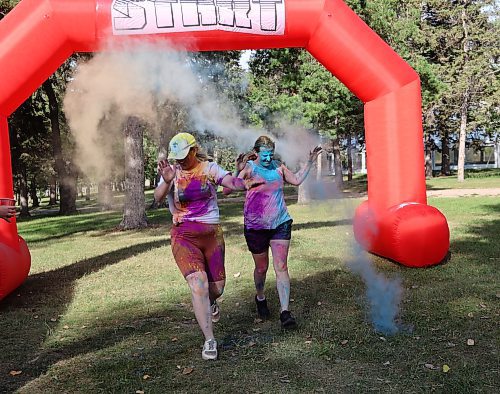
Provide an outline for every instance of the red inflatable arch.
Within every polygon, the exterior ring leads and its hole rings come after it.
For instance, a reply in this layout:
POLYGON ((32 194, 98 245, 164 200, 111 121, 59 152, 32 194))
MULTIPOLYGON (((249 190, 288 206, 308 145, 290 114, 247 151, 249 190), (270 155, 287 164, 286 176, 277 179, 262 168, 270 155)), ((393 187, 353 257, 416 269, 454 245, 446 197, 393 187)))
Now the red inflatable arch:
MULTIPOLYGON (((7 117, 73 53, 100 50, 106 43, 122 43, 130 40, 169 41, 188 50, 202 51, 297 47, 305 48, 365 103, 365 124, 368 178, 368 200, 359 207, 355 215, 354 230, 356 238, 367 250, 408 266, 421 267, 439 263, 446 256, 449 246, 449 229, 445 218, 438 210, 426 204, 420 82, 417 74, 341 0, 23 0, 0 23, 0 197, 13 197, 13 186, 7 117)), ((0 299, 17 287, 28 276, 30 257, 26 244, 18 235, 15 219, 10 223, 0 220, 0 299)))

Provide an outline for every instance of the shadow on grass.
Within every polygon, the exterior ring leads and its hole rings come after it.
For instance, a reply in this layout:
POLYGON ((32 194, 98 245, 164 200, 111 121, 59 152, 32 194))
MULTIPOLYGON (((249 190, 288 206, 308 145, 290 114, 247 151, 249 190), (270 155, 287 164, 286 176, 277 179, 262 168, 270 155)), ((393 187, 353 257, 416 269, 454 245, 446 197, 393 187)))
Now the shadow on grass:
POLYGON ((496 260, 497 265, 500 263, 500 243, 499 239, 500 231, 500 202, 497 204, 482 205, 478 207, 487 211, 493 219, 491 220, 483 220, 469 225, 466 232, 471 237, 455 239, 451 243, 451 250, 455 252, 459 252, 464 254, 472 259, 477 259, 481 260, 488 259, 496 260), (482 246, 479 249, 478 244, 482 246))
MULTIPOLYGON (((98 271, 111 265, 117 264, 129 257, 168 245, 171 240, 159 240, 131 246, 117 250, 71 264, 52 271, 32 275, 13 293, 4 299, 0 305, 0 312, 2 316, 0 324, 2 335, 0 339, 0 349, 4 350, 3 358, 10 343, 15 349, 8 359, 3 359, 0 364, 0 392, 12 392, 47 370, 52 363, 69 356, 64 352, 59 355, 51 355, 49 364, 40 358, 39 345, 50 330, 50 324, 47 320, 51 317, 57 317, 64 313, 72 300, 76 281, 84 276, 98 271), (5 379, 10 369, 15 369, 22 365, 26 367, 26 372, 14 379, 5 379), (47 315, 36 320, 32 318, 38 308, 43 309, 47 315), (37 360, 30 365, 27 365, 28 360, 37 360), (12 330, 13 327, 19 327, 19 330, 12 330)), ((108 333, 108 338, 114 338, 108 333)), ((76 353, 71 350, 70 355, 76 353)))
MULTIPOLYGON (((178 364, 185 365, 194 359, 201 361, 198 348, 201 337, 197 324, 190 319, 185 319, 186 310, 180 311, 173 303, 164 307, 161 315, 149 313, 146 317, 129 313, 124 309, 118 319, 94 332, 89 336, 54 349, 40 349, 39 344, 46 333, 47 325, 40 321, 38 327, 18 333, 16 340, 25 344, 22 352, 17 353, 15 359, 1 363, 6 367, 22 370, 23 374, 11 378, 4 372, 0 378, 0 392, 12 392, 21 388, 31 381, 48 372, 54 364, 77 357, 99 352, 123 343, 124 351, 99 356, 92 361, 97 365, 85 367, 83 380, 98 385, 104 378, 106 365, 125 369, 140 380, 145 372, 154 373, 164 377, 155 392, 164 392, 168 389, 184 391, 186 382, 178 379, 178 364), (178 342, 170 341, 174 326, 181 329, 178 342), (131 343, 135 338, 140 338, 140 352, 131 343), (152 365, 162 368, 168 367, 168 371, 152 371, 152 365), (150 345, 148 338, 156 338, 150 345)), ((238 389, 238 382, 230 378, 231 364, 248 361, 249 356, 265 353, 265 345, 287 339, 279 328, 278 319, 262 324, 258 332, 254 331, 255 325, 253 321, 255 313, 252 302, 241 307, 231 307, 235 300, 253 300, 253 290, 250 284, 247 289, 226 298, 223 304, 224 320, 217 328, 221 350, 220 359, 223 369, 218 372, 223 380, 232 381, 226 388, 238 389)), ((306 313, 299 313, 302 319, 308 319, 315 308, 318 293, 327 289, 333 291, 335 297, 344 297, 347 287, 353 288, 347 273, 324 273, 316 277, 292 281, 292 289, 302 295, 296 309, 306 309, 306 313), (336 283, 331 282, 332 277, 337 279, 336 283), (320 281, 325 286, 317 286, 320 281)), ((43 294, 41 301, 55 306, 52 312, 55 316, 63 313, 71 294, 72 283, 81 276, 119 261, 120 257, 110 261, 106 256, 107 261, 99 264, 94 261, 80 262, 68 272, 57 270, 43 275, 42 282, 47 286, 53 287, 54 280, 62 281, 61 292, 54 289, 43 294)), ((125 392, 128 387, 114 376, 103 388, 104 392, 125 392)), ((20 300, 14 296, 4 300, 4 311, 8 312, 26 306, 27 299, 20 300)), ((23 294, 46 289, 41 284, 28 283, 20 290, 23 294)), ((201 393, 207 385, 203 380, 189 387, 201 393)), ((58 385, 47 376, 41 384, 50 384, 43 389, 52 392, 51 384, 58 385)), ((298 362, 295 370, 286 371, 291 374, 301 374, 301 366, 298 362)), ((80 374, 75 370, 72 375, 77 385, 80 374)), ((288 334, 293 337, 305 334, 300 330, 288 334)), ((269 280, 269 294, 275 286, 274 280, 269 280)), ((144 248, 157 247, 156 243, 148 243, 144 248)), ((5 324, 7 329, 10 318, 7 314, 5 324)), ((276 315, 278 306, 274 305, 273 310, 276 315)), ((277 301, 277 295, 272 295, 273 300, 277 301)), ((191 319, 193 312, 187 311, 191 319)), ((95 387, 87 387, 91 392, 95 387)), ((125 258, 125 249, 121 258, 125 258)))
MULTIPOLYGON (((122 212, 114 211, 105 211, 107 212, 79 213, 68 216, 37 216, 22 220, 20 224, 19 234, 31 245, 60 240, 81 233, 93 231, 98 236, 111 231, 118 231, 117 228, 122 218, 122 212)), ((152 227, 162 224, 171 223, 171 215, 168 209, 155 209, 151 210, 147 210, 148 222, 152 227)))
MULTIPOLYGON (((378 388, 382 391, 413 392, 418 381, 420 391, 489 392, 495 379, 495 318, 467 318, 467 311, 456 309, 454 301, 471 298, 481 314, 495 316, 493 312, 477 305, 486 296, 493 306, 498 272, 498 235, 500 231, 500 218, 468 226, 468 237, 452 240, 452 251, 467 261, 454 261, 431 270, 420 270, 390 267, 401 275, 405 286, 402 323, 415 324, 415 336, 406 334, 381 339, 366 319, 363 282, 342 268, 338 257, 324 258, 324 271, 299 279, 292 279, 292 309, 299 321, 299 330, 282 333, 277 319, 278 305, 273 273, 268 274, 268 296, 274 319, 263 323, 254 323, 253 285, 249 283, 226 297, 222 305, 223 317, 216 330, 222 350, 214 379, 214 364, 202 363, 199 353, 200 334, 197 325, 182 316, 192 312, 180 311, 171 303, 165 305, 161 316, 148 312, 146 317, 123 309, 119 318, 85 337, 56 349, 40 349, 51 323, 31 319, 38 306, 43 303, 53 317, 64 313, 73 296, 74 282, 83 276, 153 248, 165 246, 165 241, 156 241, 121 249, 95 258, 83 260, 68 267, 33 276, 15 293, 2 302, 0 328, 4 335, 0 340, 2 355, 0 382, 0 392, 13 392, 50 370, 57 362, 68 361, 56 367, 56 372, 69 374, 58 386, 50 375, 38 380, 46 392, 68 391, 88 382, 87 391, 116 392, 132 392, 144 385, 148 392, 165 392, 169 390, 202 392, 217 386, 220 392, 239 392, 248 387, 260 392, 310 392, 323 387, 326 392, 364 392, 378 388), (453 373, 446 374, 425 367, 424 362, 438 366, 449 362, 453 373), (192 379, 183 375, 177 366, 195 365, 192 379), (475 347, 463 345, 467 337, 482 338, 475 347), (471 266, 483 268, 481 276, 472 276, 471 266), (8 369, 22 370, 23 374, 13 377, 8 376, 8 369), (135 338, 142 338, 141 350, 130 344, 135 338), (144 383, 143 373, 155 374, 155 378, 144 383), (94 356, 89 360, 73 359, 84 355, 94 356), (390 382, 383 386, 380 377, 390 382), (179 336, 178 341, 171 341, 172 336, 179 336), (9 355, 9 348, 14 348, 16 352, 9 355), (111 348, 122 345, 119 352, 111 348)), ((339 221, 305 223, 300 229, 343 224, 339 221)), ((231 223, 225 226, 227 235, 242 234, 242 225, 231 223)), ((500 204, 485 206, 494 216, 500 212, 500 204)), ((227 207, 230 211, 239 207, 235 204, 227 207)))
POLYGON ((61 216, 45 217, 39 216, 24 220, 19 224, 21 224, 19 233, 29 244, 33 244, 62 239, 82 232, 102 230, 108 229, 118 225, 121 215, 119 212, 102 212, 104 213, 81 214, 77 214, 69 216, 61 216))
POLYGON ((350 219, 340 219, 342 220, 328 221, 322 221, 302 223, 293 224, 293 230, 296 231, 326 227, 334 227, 348 225, 352 224, 352 220, 350 219))
POLYGON ((433 190, 431 191, 436 191, 447 190, 451 188, 442 187, 438 187, 431 185, 427 184, 426 186, 426 190, 428 191, 433 190))
MULTIPOLYGON (((334 227, 347 225, 352 224, 352 220, 348 219, 340 219, 342 220, 328 221, 319 221, 293 224, 292 229, 294 232, 304 230, 321 228, 328 227, 334 227)), ((243 236, 244 232, 244 228, 243 223, 227 222, 223 224, 224 234, 225 237, 239 236, 243 236)))
MULTIPOLYGON (((285 332, 280 329, 278 319, 279 306, 273 273, 269 275, 266 292, 273 318, 266 322, 255 322, 254 291, 251 282, 226 296, 222 305, 222 318, 216 329, 221 351, 217 364, 202 362, 199 352, 201 334, 196 324, 183 315, 193 316, 191 311, 178 309, 173 303, 166 304, 160 314, 147 312, 146 316, 123 309, 118 318, 84 338, 55 349, 39 350, 38 345, 45 334, 46 327, 39 326, 37 336, 27 330, 18 333, 17 340, 28 343, 26 351, 15 358, 16 366, 26 372, 16 377, 1 377, 0 390, 10 392, 20 388, 48 371, 57 363, 63 361, 54 373, 63 379, 58 383, 51 374, 35 382, 35 388, 43 388, 44 392, 69 391, 87 381, 87 392, 132 392, 138 389, 150 392, 205 392, 218 387, 218 392, 310 392, 322 388, 327 392, 366 392, 376 387, 394 392, 413 392, 417 380, 422 391, 441 390, 444 383, 453 392, 467 392, 468 388, 480 390, 493 382, 494 375, 487 367, 494 364, 493 353, 486 355, 479 345, 475 348, 445 347, 447 341, 458 341, 454 337, 463 326, 463 317, 443 303, 443 293, 450 297, 473 294, 473 290, 467 286, 469 278, 464 267, 452 278, 444 267, 440 271, 398 269, 404 280, 419 285, 404 295, 403 318, 416 325, 416 335, 405 333, 391 337, 383 337, 374 331, 366 316, 363 284, 360 279, 344 269, 338 258, 323 258, 324 271, 291 281, 293 302, 291 308, 300 323, 296 331, 285 332), (446 375, 424 368, 425 361, 439 365, 442 360, 452 360, 454 373, 446 375), (193 366, 193 377, 182 373, 183 366, 193 366), (484 378, 478 379, 470 370, 482 372, 484 378), (142 378, 145 373, 154 377, 146 381, 142 378), (392 384, 383 386, 380 376, 392 384), (89 355, 85 359, 75 357, 89 355), (462 371, 460 361, 465 365, 462 371)), ((119 262, 118 257, 100 265, 95 260, 71 273, 63 288, 69 289, 73 280, 104 265, 119 262)), ((478 318, 467 330, 467 335, 475 335, 485 327, 478 318)), ((20 307, 16 298, 10 297, 4 310, 11 311, 20 307)), ((5 332, 7 336, 12 333, 12 317, 6 315, 5 332)), ((45 296, 45 302, 58 305, 59 301, 45 296)), ((157 242, 151 242, 140 250, 158 246, 157 242)), ((64 304, 58 310, 55 306, 54 313, 64 312, 64 304)), ((490 326, 487 331, 493 339, 494 335, 490 326)), ((62 269, 54 280, 61 280, 62 269)), ((122 251, 125 257, 129 248, 122 251)))

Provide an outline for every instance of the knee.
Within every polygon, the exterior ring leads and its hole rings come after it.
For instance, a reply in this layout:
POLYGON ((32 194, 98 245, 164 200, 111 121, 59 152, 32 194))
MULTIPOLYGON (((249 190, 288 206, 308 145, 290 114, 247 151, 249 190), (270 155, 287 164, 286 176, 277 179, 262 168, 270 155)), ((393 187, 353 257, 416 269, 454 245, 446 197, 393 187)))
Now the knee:
POLYGON ((189 275, 186 279, 193 295, 204 296, 208 294, 208 280, 205 273, 197 272, 189 275))
POLYGON ((288 273, 288 269, 287 264, 286 262, 278 262, 274 264, 275 271, 277 275, 281 274, 285 274, 288 273))
POLYGON ((268 269, 268 266, 266 265, 262 265, 260 266, 256 266, 255 268, 255 272, 259 275, 261 276, 266 274, 268 269))

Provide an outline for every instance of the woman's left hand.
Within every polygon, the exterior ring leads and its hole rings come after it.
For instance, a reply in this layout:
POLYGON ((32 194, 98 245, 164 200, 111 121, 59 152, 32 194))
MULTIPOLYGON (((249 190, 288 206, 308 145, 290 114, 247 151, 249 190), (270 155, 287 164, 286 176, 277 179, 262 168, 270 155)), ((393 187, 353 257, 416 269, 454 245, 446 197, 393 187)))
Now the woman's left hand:
POLYGON ((312 162, 316 161, 319 155, 323 152, 323 148, 319 145, 318 144, 309 154, 309 159, 308 161, 312 163, 312 162))

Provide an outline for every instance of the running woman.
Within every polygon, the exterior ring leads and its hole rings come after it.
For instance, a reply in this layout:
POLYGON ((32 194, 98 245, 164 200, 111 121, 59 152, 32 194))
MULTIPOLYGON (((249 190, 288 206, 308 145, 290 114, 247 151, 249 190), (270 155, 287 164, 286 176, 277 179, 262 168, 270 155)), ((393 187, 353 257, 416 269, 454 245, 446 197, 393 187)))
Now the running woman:
POLYGON ((230 174, 214 162, 209 162, 206 155, 201 152, 193 135, 186 133, 178 133, 169 143, 169 160, 175 160, 176 164, 171 165, 166 161, 159 161, 158 171, 161 176, 160 182, 154 192, 155 200, 161 202, 167 197, 169 208, 173 217, 173 225, 171 229, 171 246, 176 263, 188 284, 191 291, 194 313, 205 338, 202 353, 203 360, 213 360, 217 358, 217 342, 214 336, 212 324, 220 319, 220 311, 217 299, 222 295, 225 284, 225 247, 222 229, 219 223, 219 210, 217 202, 217 187, 221 185, 232 190, 244 190, 260 182, 250 179, 245 181, 230 174))
POLYGON ((320 146, 316 147, 311 151, 307 163, 295 174, 284 165, 274 159, 275 145, 274 141, 266 136, 261 136, 255 142, 253 151, 244 155, 240 155, 237 160, 237 171, 241 179, 263 178, 265 183, 247 191, 244 208, 244 234, 248 248, 252 254, 255 265, 254 278, 256 293, 255 300, 258 314, 263 320, 271 317, 264 291, 266 276, 269 264, 269 247, 272 252, 274 270, 276 275, 276 282, 280 305, 280 318, 281 326, 286 329, 296 327, 296 320, 289 310, 290 288, 290 281, 287 264, 292 228, 292 219, 288 212, 284 197, 284 182, 297 186, 305 180, 313 163, 322 151, 320 146))

